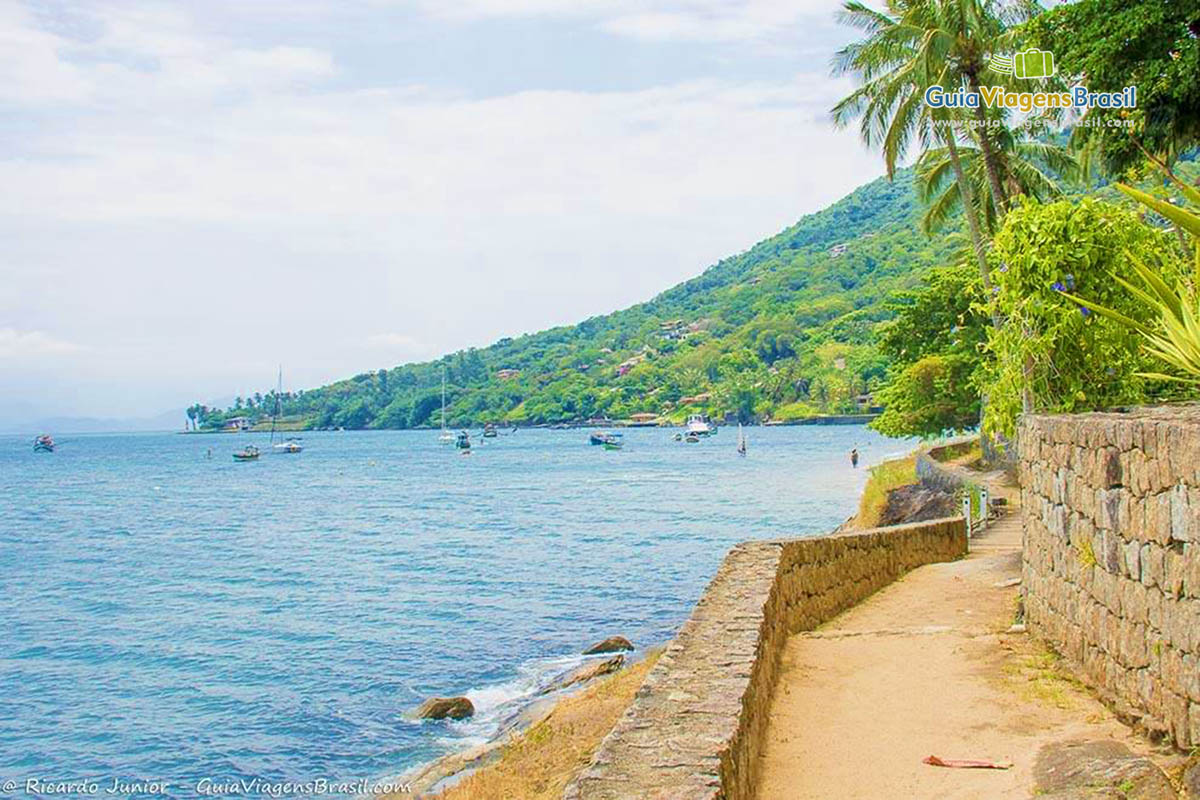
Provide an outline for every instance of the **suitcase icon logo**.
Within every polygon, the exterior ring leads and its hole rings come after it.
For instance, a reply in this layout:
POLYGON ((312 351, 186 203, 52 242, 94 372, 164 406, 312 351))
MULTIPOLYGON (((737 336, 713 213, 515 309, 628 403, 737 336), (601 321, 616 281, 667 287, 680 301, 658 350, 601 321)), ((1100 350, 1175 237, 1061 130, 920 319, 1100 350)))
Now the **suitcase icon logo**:
POLYGON ((1052 77, 1055 73, 1054 58, 1052 52, 1035 49, 1029 49, 1011 56, 993 55, 990 60, 989 66, 993 71, 1014 76, 1021 79, 1036 79, 1052 77))

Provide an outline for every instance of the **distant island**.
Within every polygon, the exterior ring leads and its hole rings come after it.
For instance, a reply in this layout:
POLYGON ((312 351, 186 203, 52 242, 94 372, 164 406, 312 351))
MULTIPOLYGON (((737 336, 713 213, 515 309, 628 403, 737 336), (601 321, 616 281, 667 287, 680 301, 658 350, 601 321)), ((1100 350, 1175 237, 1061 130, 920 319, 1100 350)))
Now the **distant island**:
MULTIPOLYGON (((315 389, 280 395, 281 426, 290 429, 401 429, 439 426, 443 369, 447 379, 447 426, 458 427, 486 424, 537 425, 579 423, 590 419, 651 420, 677 424, 694 412, 729 421, 791 423, 823 415, 863 415, 879 410, 874 391, 884 383, 889 362, 877 343, 876 326, 894 315, 891 298, 922 283, 927 270, 950 259, 957 247, 953 237, 928 237, 920 232, 920 212, 911 171, 901 171, 892 182, 882 177, 774 236, 642 304, 582 322, 455 353, 438 360, 368 372, 315 389)), ((213 409, 197 403, 188 409, 189 424, 197 431, 251 429, 268 425, 277 400, 274 390, 238 398, 229 408, 213 409)))

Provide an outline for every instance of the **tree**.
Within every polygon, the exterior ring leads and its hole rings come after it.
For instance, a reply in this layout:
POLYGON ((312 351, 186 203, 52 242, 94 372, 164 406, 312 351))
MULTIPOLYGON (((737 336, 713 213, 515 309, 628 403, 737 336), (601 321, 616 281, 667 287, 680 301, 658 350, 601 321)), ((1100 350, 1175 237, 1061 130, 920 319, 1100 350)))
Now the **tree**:
MULTIPOLYGON (((859 117, 863 141, 882 150, 889 178, 914 139, 926 150, 936 141, 944 147, 963 200, 962 204, 983 284, 989 286, 988 264, 974 192, 962 163, 954 123, 960 120, 947 109, 933 109, 925 101, 926 91, 934 87, 950 93, 961 85, 965 68, 976 64, 982 34, 1003 30, 989 3, 969 0, 890 0, 886 14, 853 0, 844 4, 841 20, 866 32, 867 38, 844 47, 835 58, 834 74, 853 74, 862 84, 833 108, 834 123, 844 125, 859 117)), ((990 161, 990 144, 981 139, 986 161, 990 161)), ((996 191, 996 203, 1003 209, 1004 192, 996 191)), ((989 177, 994 167, 988 164, 989 177)))
MULTIPOLYGON (((1043 138, 1019 139, 1015 132, 1005 129, 994 141, 1002 154, 1000 178, 1010 197, 1023 195, 1042 200, 1056 199, 1064 193, 1060 181, 1074 181, 1079 175, 1078 161, 1061 146, 1043 138)), ((922 219, 922 227, 928 233, 943 227, 962 209, 955 173, 946 147, 924 152, 916 166, 918 194, 927 207, 922 219)), ((978 148, 962 147, 959 153, 967 179, 972 185, 978 214, 991 237, 1002 215, 988 187, 990 181, 985 161, 978 148)))
POLYGON ((885 408, 884 414, 870 423, 872 428, 891 436, 935 436, 947 431, 961 431, 978 425, 981 410, 980 395, 972 381, 981 361, 981 348, 986 340, 987 316, 983 309, 985 299, 979 276, 966 265, 930 270, 923 287, 917 290, 899 293, 889 305, 897 312, 894 319, 880 327, 879 342, 880 351, 892 361, 887 385, 876 393, 876 398, 885 408))
POLYGON ((971 381, 977 360, 960 354, 928 355, 902 369, 875 397, 885 406, 885 412, 870 422, 870 427, 888 436, 909 436, 932 437, 949 431, 958 432, 972 428, 978 424, 980 411, 980 395, 971 381))
POLYGON ((1119 92, 1129 86, 1137 86, 1137 109, 1091 108, 1086 113, 1087 124, 1074 127, 1071 143, 1078 148, 1095 150, 1110 171, 1118 173, 1140 164, 1146 151, 1168 163, 1200 142, 1200 6, 1193 0, 1081 0, 1059 6, 1025 24, 1023 32, 1030 44, 1053 52, 1059 68, 1085 84, 1090 91, 1119 92))

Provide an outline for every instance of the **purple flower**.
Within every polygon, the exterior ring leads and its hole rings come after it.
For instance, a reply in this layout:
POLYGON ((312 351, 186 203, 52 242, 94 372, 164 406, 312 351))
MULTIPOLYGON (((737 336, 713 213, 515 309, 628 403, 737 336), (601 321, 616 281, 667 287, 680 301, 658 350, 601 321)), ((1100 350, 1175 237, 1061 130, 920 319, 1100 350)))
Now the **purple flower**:
POLYGON ((1065 291, 1064 285, 1060 282, 1056 281, 1050 286, 1055 290, 1061 292, 1065 291))
POLYGON ((1090 316, 1092 312, 1087 307, 1080 306, 1079 309, 1080 313, 1085 317, 1090 316))
POLYGON ((992 293, 993 295, 997 295, 1001 289, 997 286, 993 286, 992 289, 992 293))

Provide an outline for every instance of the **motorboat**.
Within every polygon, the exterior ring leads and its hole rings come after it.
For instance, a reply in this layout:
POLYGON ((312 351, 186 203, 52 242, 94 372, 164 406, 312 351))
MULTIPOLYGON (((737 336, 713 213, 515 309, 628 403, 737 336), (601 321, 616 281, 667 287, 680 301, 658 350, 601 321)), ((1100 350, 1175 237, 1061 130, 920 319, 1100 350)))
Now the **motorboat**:
POLYGON ((257 460, 260 455, 259 449, 253 445, 248 445, 241 450, 233 453, 233 458, 238 461, 246 461, 257 460))
POLYGON ((715 432, 715 428, 707 416, 702 414, 694 414, 689 416, 685 428, 685 434, 688 436, 709 436, 715 432))
POLYGON ((53 452, 56 446, 52 437, 48 434, 41 434, 33 441, 33 448, 34 452, 53 452))

